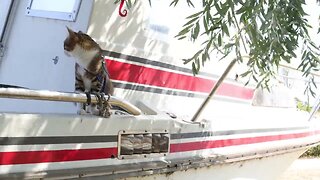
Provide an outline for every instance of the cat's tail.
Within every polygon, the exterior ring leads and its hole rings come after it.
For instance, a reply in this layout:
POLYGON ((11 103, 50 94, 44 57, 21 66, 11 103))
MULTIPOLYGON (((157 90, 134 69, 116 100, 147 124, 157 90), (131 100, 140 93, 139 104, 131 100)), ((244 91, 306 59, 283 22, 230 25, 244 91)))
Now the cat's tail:
POLYGON ((110 79, 108 78, 105 80, 107 81, 104 89, 104 93, 106 94, 113 95, 114 91, 114 88, 112 83, 110 79))
POLYGON ((102 61, 102 64, 103 72, 105 75, 104 87, 103 90, 104 88, 104 93, 106 94, 113 95, 114 91, 114 88, 112 82, 111 82, 109 73, 106 67, 106 63, 103 59, 102 61))

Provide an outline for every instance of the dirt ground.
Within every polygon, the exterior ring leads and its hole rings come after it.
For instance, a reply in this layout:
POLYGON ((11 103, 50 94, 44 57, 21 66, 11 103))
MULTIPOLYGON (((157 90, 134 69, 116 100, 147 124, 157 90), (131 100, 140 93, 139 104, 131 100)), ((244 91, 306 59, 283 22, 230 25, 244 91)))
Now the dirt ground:
POLYGON ((299 159, 295 161, 288 169, 278 180, 320 180, 320 159, 299 159))

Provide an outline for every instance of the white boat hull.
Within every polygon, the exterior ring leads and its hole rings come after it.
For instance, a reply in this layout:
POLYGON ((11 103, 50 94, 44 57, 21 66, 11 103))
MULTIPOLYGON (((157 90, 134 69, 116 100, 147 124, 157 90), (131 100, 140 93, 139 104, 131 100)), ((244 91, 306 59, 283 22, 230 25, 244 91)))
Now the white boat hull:
MULTIPOLYGON (((66 178, 133 178, 155 176, 151 178, 160 178, 178 179, 188 174, 192 177, 202 173, 200 177, 216 177, 221 179, 244 178, 268 179, 279 176, 289 164, 311 146, 320 142, 320 132, 318 123, 301 121, 298 112, 293 115, 298 119, 287 119, 291 124, 285 126, 286 122, 275 124, 271 118, 268 126, 262 128, 261 123, 253 123, 255 119, 251 119, 251 128, 245 129, 236 123, 232 124, 226 119, 219 119, 215 121, 203 121, 199 123, 187 122, 177 118, 173 118, 166 114, 133 116, 129 115, 114 115, 110 118, 99 118, 95 116, 32 114, 0 114, 0 166, 0 178, 53 178, 57 179, 66 178), (127 134, 142 135, 152 134, 152 138, 157 134, 168 135, 168 149, 163 152, 156 151, 135 153, 136 144, 132 141, 124 138, 127 134), (123 147, 133 148, 132 154, 123 154, 123 147)), ((156 141, 152 139, 152 149, 154 149, 156 141)))
POLYGON ((126 178, 124 179, 129 180, 133 180, 137 179, 142 180, 203 180, 207 179, 224 180, 276 180, 286 169, 286 168, 306 150, 301 149, 292 152, 288 152, 270 156, 266 157, 255 158, 248 160, 243 160, 235 162, 225 163, 219 163, 199 168, 192 168, 185 170, 180 170, 173 172, 154 175, 149 175, 136 177, 126 178))

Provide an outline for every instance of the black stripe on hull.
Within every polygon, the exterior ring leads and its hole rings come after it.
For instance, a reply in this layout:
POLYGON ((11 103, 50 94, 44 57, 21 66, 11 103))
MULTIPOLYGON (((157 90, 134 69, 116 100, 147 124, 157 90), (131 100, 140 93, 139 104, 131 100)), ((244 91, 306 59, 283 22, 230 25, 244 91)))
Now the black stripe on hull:
MULTIPOLYGON (((91 143, 104 143, 117 142, 118 139, 118 135, 107 135, 105 136, 59 136, 27 137, 0 137, 0 145, 33 145, 54 144, 68 144, 91 143)), ((290 128, 281 128, 259 129, 251 129, 237 130, 219 131, 213 132, 209 131, 199 132, 185 133, 171 134, 171 139, 180 139, 199 138, 203 138, 215 136, 232 135, 258 133, 280 132, 296 130, 307 130, 307 127, 294 127, 290 128)))
POLYGON ((62 136, 57 137, 59 136, 31 137, 0 137, 0 145, 32 145, 51 144, 68 144, 89 143, 102 143, 113 142, 117 142, 117 136, 111 135, 109 136, 62 136))
POLYGON ((300 130, 306 129, 306 131, 308 127, 294 127, 290 128, 278 128, 260 129, 251 129, 235 130, 217 131, 213 132, 211 131, 197 132, 191 133, 187 133, 171 134, 170 138, 173 139, 181 139, 196 138, 217 136, 234 135, 242 134, 259 133, 281 132, 285 131, 300 130))

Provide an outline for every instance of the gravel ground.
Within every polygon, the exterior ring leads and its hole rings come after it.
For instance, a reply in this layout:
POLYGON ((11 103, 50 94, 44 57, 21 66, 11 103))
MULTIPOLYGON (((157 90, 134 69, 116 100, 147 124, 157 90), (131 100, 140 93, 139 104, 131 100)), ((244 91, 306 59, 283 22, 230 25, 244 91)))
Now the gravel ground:
POLYGON ((279 179, 280 180, 320 180, 320 159, 299 159, 295 161, 288 169, 279 179))

